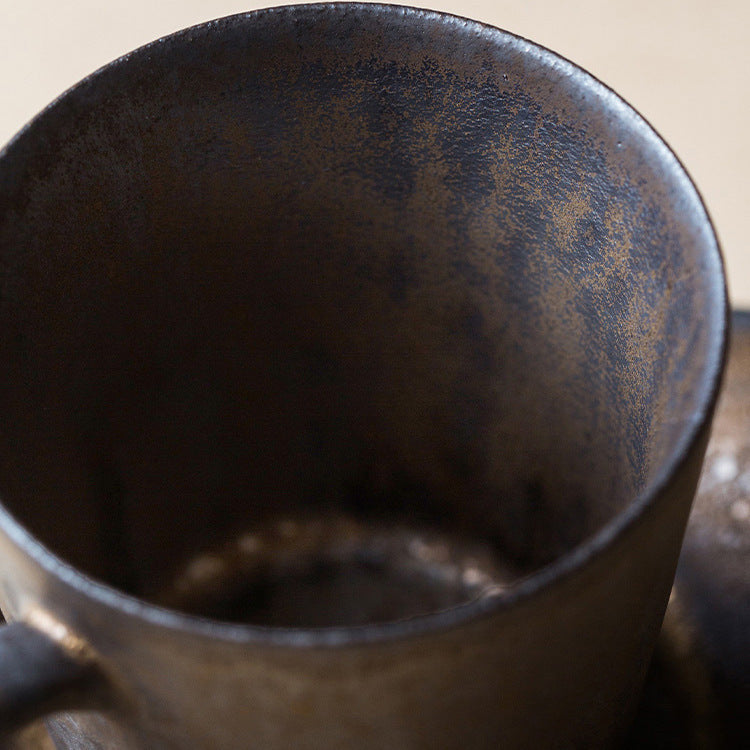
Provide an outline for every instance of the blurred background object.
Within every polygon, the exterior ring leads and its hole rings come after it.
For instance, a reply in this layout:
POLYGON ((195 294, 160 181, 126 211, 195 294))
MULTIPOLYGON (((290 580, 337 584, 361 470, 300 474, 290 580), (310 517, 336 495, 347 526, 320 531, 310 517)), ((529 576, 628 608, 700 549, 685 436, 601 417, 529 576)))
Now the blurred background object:
MULTIPOLYGON (((695 180, 715 221, 727 263, 733 305, 750 307, 750 251, 746 239, 750 232, 750 211, 746 210, 746 185, 750 171, 750 93, 750 47, 746 42, 750 5, 742 0, 629 0, 569 0, 566 4, 549 0, 431 0, 411 4, 454 13, 486 22, 536 41, 571 59, 612 87, 648 119, 674 149, 695 180)), ((164 35, 199 22, 272 4, 232 0, 77 0, 61 3, 52 0, 0 0, 0 143, 4 143, 54 97, 92 71, 124 53, 164 35)))

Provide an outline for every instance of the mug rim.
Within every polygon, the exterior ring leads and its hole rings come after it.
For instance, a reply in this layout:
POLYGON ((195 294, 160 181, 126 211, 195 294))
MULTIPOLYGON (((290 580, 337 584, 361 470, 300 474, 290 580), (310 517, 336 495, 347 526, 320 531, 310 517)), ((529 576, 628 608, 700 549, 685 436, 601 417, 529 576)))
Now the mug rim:
POLYGON ((535 55, 544 67, 558 69, 596 97, 620 122, 627 121, 634 132, 658 152, 669 176, 679 182, 681 194, 692 195, 703 214, 694 221, 705 231, 704 257, 713 259, 714 270, 708 284, 716 315, 706 359, 705 371, 696 392, 695 407, 685 420, 685 427, 652 481, 623 509, 588 538, 548 564, 517 581, 507 589, 445 609, 400 620, 356 626, 336 626, 321 628, 287 628, 239 624, 192 615, 154 604, 85 574, 49 549, 6 509, 0 497, 0 529, 22 552, 36 562, 49 575, 110 610, 159 626, 228 641, 299 647, 340 646, 389 641, 449 629, 499 612, 529 599, 577 573, 635 526, 668 488, 690 457, 713 413, 721 385, 721 376, 727 356, 729 328, 729 305, 723 258, 716 232, 702 196, 679 158, 650 123, 611 88, 580 66, 544 46, 490 24, 449 13, 395 4, 359 2, 333 2, 284 5, 235 14, 193 25, 150 42, 102 66, 62 93, 42 110, 0 150, 0 161, 16 141, 62 100, 109 69, 123 65, 156 47, 170 44, 213 27, 233 26, 268 14, 291 15, 302 13, 365 13, 374 16, 395 15, 431 19, 443 26, 455 24, 495 45, 519 50, 524 56, 535 55))

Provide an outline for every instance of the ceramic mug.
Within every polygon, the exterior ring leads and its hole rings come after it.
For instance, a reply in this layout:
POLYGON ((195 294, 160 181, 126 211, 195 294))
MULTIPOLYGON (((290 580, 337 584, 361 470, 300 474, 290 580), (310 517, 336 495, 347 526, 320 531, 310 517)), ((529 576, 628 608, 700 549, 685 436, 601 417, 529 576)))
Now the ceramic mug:
POLYGON ((0 633, 1 711, 6 728, 44 716, 58 748, 307 749, 598 747, 615 740, 628 724, 661 622, 701 464, 723 363, 727 321, 721 258, 707 212, 679 162, 648 124, 604 85, 559 56, 511 34, 454 16, 394 6, 334 4, 278 8, 219 20, 164 38, 107 66, 64 94, 20 133, 0 155, 0 602, 10 624, 0 633))

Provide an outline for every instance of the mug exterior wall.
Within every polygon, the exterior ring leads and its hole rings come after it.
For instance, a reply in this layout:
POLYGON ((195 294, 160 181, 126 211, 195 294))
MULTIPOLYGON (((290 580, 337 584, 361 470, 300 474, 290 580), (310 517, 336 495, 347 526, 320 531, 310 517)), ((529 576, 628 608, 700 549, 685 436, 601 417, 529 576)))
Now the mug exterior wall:
POLYGON ((660 627, 707 439, 705 432, 668 489, 610 545, 599 551, 588 563, 510 606, 443 630, 370 643, 319 647, 265 644, 242 634, 175 627, 170 615, 146 614, 136 600, 101 599, 46 571, 6 534, 0 535, 3 610, 16 620, 41 607, 91 644, 116 691, 112 712, 101 714, 80 713, 55 717, 47 722, 60 748, 98 748, 229 750, 239 748, 322 750, 400 748, 404 750, 476 748, 602 747, 614 741, 628 723, 660 627))

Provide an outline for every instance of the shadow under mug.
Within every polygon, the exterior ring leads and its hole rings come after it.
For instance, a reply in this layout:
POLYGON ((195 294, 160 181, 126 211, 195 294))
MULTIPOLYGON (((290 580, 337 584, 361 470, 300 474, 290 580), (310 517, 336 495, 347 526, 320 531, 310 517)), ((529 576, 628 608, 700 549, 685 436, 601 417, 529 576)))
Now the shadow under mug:
POLYGON ((18 135, 0 157, 0 603, 10 623, 0 634, 0 712, 7 728, 43 716, 58 747, 230 749, 534 748, 602 746, 616 739, 628 723, 663 615, 701 462, 723 362, 727 321, 721 258, 706 210, 679 162, 647 124, 602 83, 545 49, 494 28, 438 13, 392 6, 336 4, 279 8, 219 20, 164 38, 107 66, 64 94, 18 135))

